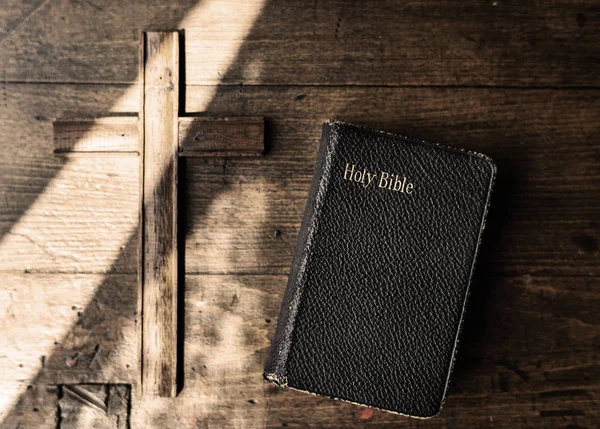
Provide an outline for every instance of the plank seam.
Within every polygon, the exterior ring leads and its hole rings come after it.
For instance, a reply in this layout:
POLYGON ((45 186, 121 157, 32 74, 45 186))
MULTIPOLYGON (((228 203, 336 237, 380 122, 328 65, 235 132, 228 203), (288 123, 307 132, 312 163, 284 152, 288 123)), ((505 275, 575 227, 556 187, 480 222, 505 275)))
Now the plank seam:
MULTIPOLYGON (((298 84, 292 83, 270 84, 266 83, 256 84, 247 84, 240 82, 236 83, 227 83, 205 84, 186 83, 186 87, 222 87, 271 88, 269 87, 280 88, 387 88, 400 89, 404 88, 443 89, 504 89, 527 90, 550 90, 595 91, 600 90, 600 86, 567 86, 547 85, 531 86, 509 85, 494 85, 476 84, 470 85, 466 84, 456 85, 432 84, 328 84, 298 84)), ((75 86, 79 85, 92 86, 121 86, 125 87, 136 86, 137 84, 133 82, 106 82, 52 81, 33 81, 11 80, 2 80, 1 83, 15 85, 71 85, 75 86)))

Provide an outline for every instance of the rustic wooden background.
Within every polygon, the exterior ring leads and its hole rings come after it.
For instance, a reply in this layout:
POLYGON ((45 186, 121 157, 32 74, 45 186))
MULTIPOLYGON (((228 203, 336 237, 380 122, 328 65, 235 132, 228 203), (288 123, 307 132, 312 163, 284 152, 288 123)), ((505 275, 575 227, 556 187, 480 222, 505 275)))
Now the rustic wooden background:
POLYGON ((600 3, 586 0, 452 2, 199 0, 152 1, 66 0, 2 0, 0 11, 0 422, 1 428, 131 428, 378 427, 600 428, 600 139, 600 3), (483 152, 497 161, 499 176, 448 400, 439 417, 422 421, 265 385, 260 376, 273 332, 316 155, 321 123, 330 117, 483 152), (134 156, 85 157, 63 160, 52 156, 52 120, 66 116, 94 116, 136 111, 139 29, 185 30, 185 111, 215 116, 265 116, 268 153, 261 159, 189 159, 181 161, 185 215, 185 387, 176 399, 137 398, 130 388, 136 377, 136 302, 138 163, 134 156))

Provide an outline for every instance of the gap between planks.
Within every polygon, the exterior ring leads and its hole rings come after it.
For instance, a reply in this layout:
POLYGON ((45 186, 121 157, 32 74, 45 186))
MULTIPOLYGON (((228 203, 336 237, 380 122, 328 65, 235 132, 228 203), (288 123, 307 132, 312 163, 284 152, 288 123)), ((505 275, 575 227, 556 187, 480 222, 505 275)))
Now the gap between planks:
MULTIPOLYGON (((317 83, 301 84, 290 83, 284 84, 247 84, 239 82, 237 83, 227 83, 185 84, 186 88, 195 87, 236 87, 249 88, 253 87, 276 88, 388 88, 409 89, 413 88, 434 89, 484 89, 545 90, 561 90, 596 91, 600 90, 600 86, 567 86, 545 85, 530 86, 522 85, 508 85, 462 84, 454 85, 432 84, 321 84, 317 83)), ((0 84, 17 85, 58 85, 89 86, 134 87, 138 84, 117 81, 111 82, 65 81, 46 81, 0 80, 0 84)))

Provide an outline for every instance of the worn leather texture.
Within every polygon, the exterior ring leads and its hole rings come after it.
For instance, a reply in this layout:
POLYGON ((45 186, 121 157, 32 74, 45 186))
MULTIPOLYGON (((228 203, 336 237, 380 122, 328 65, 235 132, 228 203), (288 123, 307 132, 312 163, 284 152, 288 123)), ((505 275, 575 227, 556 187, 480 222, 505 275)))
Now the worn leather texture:
POLYGON ((441 411, 456 350, 478 246, 483 229, 496 168, 487 156, 338 122, 327 122, 324 126, 317 162, 270 356, 263 373, 267 380, 304 391, 417 417, 431 417, 441 411), (405 178, 403 192, 377 186, 382 171, 405 178), (370 185, 348 179, 348 167, 355 164, 354 179, 358 170, 377 174, 370 185))

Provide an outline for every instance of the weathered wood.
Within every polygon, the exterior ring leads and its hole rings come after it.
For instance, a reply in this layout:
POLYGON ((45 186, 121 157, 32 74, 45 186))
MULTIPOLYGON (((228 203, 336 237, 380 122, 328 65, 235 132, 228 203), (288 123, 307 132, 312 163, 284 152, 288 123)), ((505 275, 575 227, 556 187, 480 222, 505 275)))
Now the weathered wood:
MULTIPOLYGON (((156 394, 160 396, 176 396, 177 276, 177 180, 179 53, 177 33, 151 33, 143 34, 140 71, 144 76, 139 78, 143 88, 138 118, 118 118, 54 123, 55 154, 66 154, 92 152, 134 152, 134 148, 144 154, 140 162, 142 175, 140 194, 142 198, 140 222, 141 252, 141 265, 138 275, 140 285, 138 305, 143 327, 140 338, 140 376, 137 387, 142 394, 156 394), (164 205, 163 196, 168 201, 164 205)), ((214 127, 204 121, 200 127, 194 127, 194 121, 184 130, 194 132, 194 142, 203 143, 199 146, 187 145, 189 154, 200 151, 216 152, 221 144, 221 153, 243 153, 245 140, 255 144, 258 139, 262 151, 264 137, 262 121, 248 120, 219 121, 214 127), (229 121, 236 129, 225 136, 219 136, 219 129, 225 130, 233 128, 221 125, 229 121), (218 144, 210 144, 216 139, 218 144)))
POLYGON ((0 393, 0 429, 28 428, 45 429, 57 429, 57 414, 59 390, 57 386, 42 383, 38 384, 27 381, 23 382, 14 382, 12 383, 3 381, 0 393), (13 392, 20 392, 21 394, 15 396, 13 392))
MULTIPOLYGON (((491 389, 517 390, 524 388, 540 391, 548 389, 549 375, 521 380, 513 371, 505 386, 471 382, 476 379, 483 380, 482 374, 495 366, 508 374, 515 367, 523 368, 524 373, 540 373, 549 369, 536 366, 538 359, 545 355, 552 359, 542 361, 564 370, 564 374, 571 373, 575 381, 577 371, 586 371, 591 375, 600 372, 600 364, 595 359, 597 335, 600 331, 600 317, 594 312, 600 303, 600 299, 595 292, 598 281, 590 278, 535 277, 515 278, 493 277, 476 280, 455 369, 456 379, 452 387, 453 391, 470 391, 474 393, 491 393, 491 389), (574 308, 579 309, 579 319, 574 321, 570 312, 574 308), (568 363, 580 366, 570 368, 568 363)), ((249 368, 259 373, 266 359, 287 280, 287 276, 249 275, 242 276, 220 275, 186 275, 186 332, 185 355, 186 380, 219 375, 212 372, 221 364, 229 364, 236 368, 249 368), (214 368, 209 367, 211 360, 218 365, 214 368), (201 363, 208 366, 200 368, 193 363, 201 363)), ((600 386, 599 380, 592 377, 587 380, 577 380, 578 385, 600 386)), ((557 389, 563 378, 554 374, 557 389)))
POLYGON ((178 136, 177 131, 178 115, 179 33, 149 32, 145 34, 144 102, 143 115, 144 121, 143 202, 142 323, 141 389, 144 394, 167 396, 176 396, 177 334, 177 184, 178 136))
POLYGON ((54 132, 54 153, 58 155, 67 155, 75 153, 92 153, 115 152, 138 154, 139 145, 138 136, 138 120, 136 116, 130 117, 112 117, 92 119, 70 120, 62 120, 53 122, 54 132))
MULTIPOLYGON (((59 173, 65 165, 65 161, 52 156, 53 144, 51 119, 70 116, 74 113, 71 109, 76 109, 78 114, 88 117, 98 116, 107 112, 129 112, 137 110, 137 105, 123 97, 126 88, 114 86, 94 86, 12 85, 1 85, 2 91, 0 107, 0 195, 5 204, 0 204, 0 235, 3 236, 26 212, 32 214, 37 213, 36 206, 29 212, 30 206, 35 202, 41 203, 44 199, 39 196, 45 192, 60 192, 60 186, 64 185, 74 193, 71 200, 63 199, 60 205, 44 207, 48 222, 47 229, 53 229, 51 218, 59 208, 68 207, 71 203, 71 209, 77 211, 77 207, 86 205, 85 199, 78 201, 77 191, 73 191, 73 186, 80 188, 86 186, 93 192, 106 173, 116 174, 115 187, 119 185, 119 178, 129 170, 125 167, 125 173, 109 171, 109 167, 101 165, 86 165, 93 173, 85 179, 81 177, 73 177, 71 183, 61 182, 59 173), (59 179, 54 186, 52 181, 58 174, 59 179), (122 102, 115 102, 121 98, 122 102)), ((73 168, 72 173, 87 162, 78 160, 74 162, 67 162, 67 168, 73 168)), ((75 228, 83 221, 93 221, 87 216, 80 216, 71 225, 75 228)), ((39 256, 45 258, 40 251, 37 256, 29 257, 29 262, 37 261, 39 256)), ((102 160, 114 168, 116 160, 102 160)), ((42 222, 32 222, 28 227, 43 226, 42 222)), ((90 233, 90 244, 99 244, 90 233)), ((93 256, 95 251, 87 251, 84 255, 93 256)), ((122 202, 115 199, 114 204, 118 207, 122 202)), ((102 219, 103 210, 97 214, 102 219)), ((128 160, 121 160, 126 166, 128 160)), ((1 261, 6 263, 7 259, 3 257, 1 261)), ((27 247, 35 249, 30 243, 27 247)), ((105 253, 101 248, 99 254, 105 253)))
POLYGON ((213 155, 245 156, 261 154, 264 146, 263 120, 258 118, 208 120, 199 118, 184 120, 182 133, 178 133, 178 73, 179 64, 178 33, 150 33, 142 35, 139 87, 143 88, 138 117, 119 117, 91 120, 58 121, 54 123, 55 154, 75 154, 113 152, 142 154, 139 167, 143 177, 140 181, 140 211, 139 234, 141 241, 139 248, 140 257, 138 303, 138 311, 142 315, 143 327, 139 337, 140 373, 137 385, 140 394, 157 394, 161 396, 174 396, 176 392, 177 268, 177 151, 190 156, 206 153, 213 155), (177 139, 181 134, 182 144, 177 139))
POLYGON ((62 396, 58 402, 58 415, 61 429, 129 429, 130 386, 124 385, 83 384, 79 385, 64 385, 60 386, 62 396))
MULTIPOLYGON (((599 389, 580 390, 578 400, 568 400, 569 392, 560 390, 547 392, 547 396, 528 392, 523 394, 499 393, 492 395, 467 395, 447 400, 444 413, 431 420, 417 420, 298 392, 267 386, 263 387, 266 398, 260 396, 261 391, 254 385, 247 387, 252 377, 223 377, 218 380, 208 380, 216 387, 207 395, 204 383, 194 382, 175 400, 167 401, 161 398, 135 398, 132 407, 132 427, 159 429, 173 427, 224 427, 269 428, 294 427, 344 428, 359 427, 428 428, 479 427, 511 429, 517 426, 553 429, 557 427, 565 427, 565 422, 584 427, 592 427, 600 416, 597 410, 599 389), (531 403, 536 400, 534 409, 531 403), (199 408, 206 412, 198 412, 199 408)), ((570 393, 578 396, 578 391, 570 393)))
MULTIPOLYGON (((179 153, 183 156, 221 157, 226 156, 258 156, 264 152, 264 119, 249 117, 214 118, 196 117, 179 117, 179 153)), ((63 156, 90 153, 94 155, 113 152, 139 154, 139 126, 137 116, 133 117, 110 117, 106 118, 61 120, 53 122, 54 138, 54 154, 63 156)))
MULTIPOLYGON (((472 296, 468 314, 478 316, 466 322, 449 397, 442 415, 428 422, 419 422, 379 411, 372 413, 364 408, 277 388, 263 382, 260 375, 275 323, 287 276, 192 276, 186 278, 186 296, 185 389, 177 399, 136 398, 133 404, 132 427, 162 428, 204 424, 226 427, 238 424, 247 427, 280 427, 282 423, 293 424, 332 425, 346 427, 359 424, 410 427, 421 425, 440 427, 474 424, 506 428, 519 424, 538 427, 557 427, 566 417, 582 426, 599 418, 600 392, 595 344, 600 324, 597 313, 597 286, 591 279, 562 277, 550 278, 494 278, 475 285, 474 294, 483 289, 492 291, 487 297, 472 296), (573 319, 573 308, 578 309, 579 320, 573 319)), ((113 294, 124 287, 117 281, 105 295, 113 299, 98 307, 98 315, 124 299, 113 294)), ((11 413, 8 421, 15 422, 17 417, 35 419, 40 417, 31 411, 35 405, 19 407, 19 412, 11 413)), ((32 285, 47 284, 60 275, 31 280, 32 285)), ((106 313, 106 319, 117 327, 122 323, 106 313)), ((136 299, 126 299, 131 312, 136 299)), ((125 311, 120 308, 114 308, 115 315, 125 311)), ((93 330, 100 328, 89 319, 93 330)), ((57 299, 65 295, 56 290, 57 299)), ((129 291, 136 290, 130 282, 129 291)), ((31 313, 42 314, 42 309, 31 313)), ((23 289, 24 296, 31 293, 23 289)))
POLYGON ((262 155, 264 151, 264 119, 256 117, 239 117, 223 118, 185 117, 179 119, 179 148, 181 156, 224 157, 255 156, 262 155))
POLYGON ((8 31, 13 31, 4 41, 0 51, 3 79, 13 81, 134 83, 137 71, 137 28, 186 28, 186 84, 215 84, 414 85, 599 86, 595 65, 599 60, 599 10, 587 0, 546 2, 542 5, 532 1, 513 3, 482 1, 468 3, 415 1, 407 3, 392 0, 361 2, 360 6, 340 0, 322 5, 291 0, 271 2, 256 0, 206 4, 191 0, 180 0, 167 3, 134 1, 123 3, 102 2, 71 7, 66 0, 47 3, 28 19, 27 25, 19 26, 23 18, 10 7, 2 8, 0 16, 7 15, 8 31))
POLYGON ((44 4, 43 0, 26 0, 22 1, 18 0, 5 0, 0 15, 0 40, 4 39, 27 23, 29 19, 44 4))
MULTIPOLYGON (((20 158, 10 155, 0 161, 1 175, 7 179, 0 180, 0 198, 11 203, 0 205, 0 228, 4 234, 0 243, 0 271, 37 272, 135 273, 138 261, 134 246, 128 245, 131 235, 136 236, 138 197, 137 189, 138 177, 138 158, 115 155, 107 155, 100 158, 84 157, 58 162, 52 155, 52 148, 48 147, 45 161, 32 156, 20 158)), ((40 138, 36 151, 42 150, 46 144, 40 138)), ((52 125, 47 123, 50 132, 48 139, 51 144, 52 125)), ((36 146, 30 143, 30 149, 36 146)))
POLYGON ((137 347, 136 288, 135 275, 49 274, 12 274, 4 272, 0 274, 0 341, 0 385, 5 386, 3 393, 8 395, 9 386, 16 381, 53 384, 68 383, 133 383, 137 369, 137 347))

